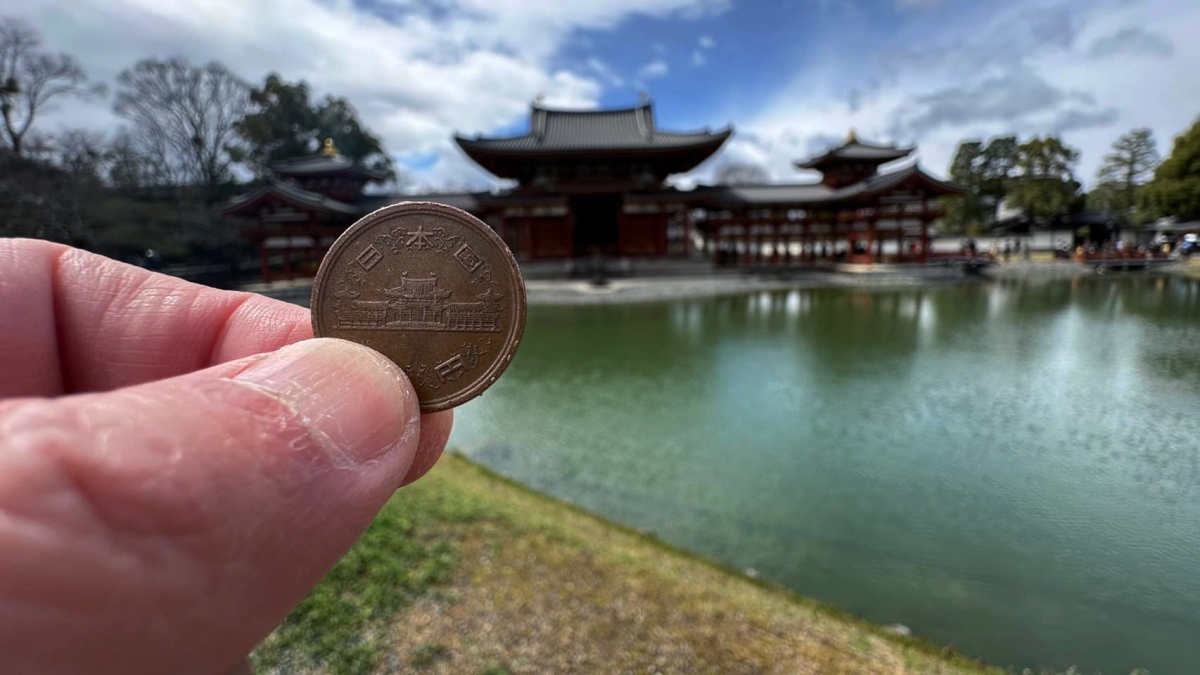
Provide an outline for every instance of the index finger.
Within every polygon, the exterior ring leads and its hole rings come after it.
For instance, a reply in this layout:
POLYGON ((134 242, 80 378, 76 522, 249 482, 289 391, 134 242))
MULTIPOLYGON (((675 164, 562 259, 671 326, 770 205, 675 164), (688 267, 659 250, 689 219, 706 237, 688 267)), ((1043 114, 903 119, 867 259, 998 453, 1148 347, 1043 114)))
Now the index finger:
POLYGON ((216 290, 61 245, 36 240, 0 239, 0 373, 0 398, 16 396, 46 396, 113 389, 182 374, 249 355, 271 351, 312 336, 309 310, 254 294, 216 290))

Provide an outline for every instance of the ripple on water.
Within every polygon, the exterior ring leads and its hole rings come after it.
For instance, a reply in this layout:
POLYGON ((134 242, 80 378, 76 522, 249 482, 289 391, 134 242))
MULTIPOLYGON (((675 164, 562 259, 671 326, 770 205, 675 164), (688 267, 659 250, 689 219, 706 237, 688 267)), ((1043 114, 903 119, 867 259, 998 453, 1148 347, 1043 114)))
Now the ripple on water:
POLYGON ((781 582, 876 621, 909 625, 916 633, 1001 665, 1067 667, 1123 673, 1141 665, 1155 672, 1184 672, 1195 664, 1194 640, 1200 626, 1200 282, 1147 277, 884 290, 814 290, 623 307, 532 308, 522 349, 503 380, 458 415, 453 444, 507 475, 670 541, 781 582))

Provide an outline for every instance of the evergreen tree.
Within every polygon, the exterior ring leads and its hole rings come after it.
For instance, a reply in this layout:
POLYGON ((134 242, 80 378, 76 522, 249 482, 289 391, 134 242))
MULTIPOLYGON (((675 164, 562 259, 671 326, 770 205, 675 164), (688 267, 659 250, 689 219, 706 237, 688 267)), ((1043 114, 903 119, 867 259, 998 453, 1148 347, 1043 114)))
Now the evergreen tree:
POLYGON ((1155 170, 1153 180, 1147 185, 1147 199, 1156 216, 1173 216, 1182 221, 1200 219, 1200 118, 1189 129, 1175 139, 1171 154, 1155 170))
POLYGON ((394 176, 394 168, 379 139, 361 124, 354 109, 346 99, 329 96, 318 103, 311 102, 309 85, 302 81, 292 84, 285 82, 277 74, 270 74, 261 87, 250 91, 251 109, 234 127, 245 145, 236 158, 246 163, 260 176, 269 175, 271 163, 317 152, 325 139, 332 139, 340 153, 367 167, 394 176))

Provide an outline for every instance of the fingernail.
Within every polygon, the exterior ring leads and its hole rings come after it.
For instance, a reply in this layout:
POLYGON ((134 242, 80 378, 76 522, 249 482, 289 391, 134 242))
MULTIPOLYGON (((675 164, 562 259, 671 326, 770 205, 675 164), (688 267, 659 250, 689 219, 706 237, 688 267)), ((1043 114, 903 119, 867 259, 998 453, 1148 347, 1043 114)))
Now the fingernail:
POLYGON ((414 453, 419 433, 419 409, 413 389, 400 369, 374 350, 348 341, 327 338, 306 340, 281 349, 236 375, 233 379, 253 386, 284 404, 308 433, 320 442, 337 464, 343 460, 353 463, 372 461, 403 447, 414 453))

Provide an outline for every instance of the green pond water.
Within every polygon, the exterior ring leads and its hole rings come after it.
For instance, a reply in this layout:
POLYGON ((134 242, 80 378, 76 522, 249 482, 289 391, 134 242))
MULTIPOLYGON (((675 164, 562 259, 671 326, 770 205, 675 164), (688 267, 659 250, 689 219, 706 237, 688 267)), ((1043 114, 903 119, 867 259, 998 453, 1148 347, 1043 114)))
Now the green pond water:
POLYGON ((524 344, 509 371, 485 396, 459 409, 451 444, 482 463, 526 484, 706 556, 743 568, 873 621, 908 624, 916 634, 1003 667, 1079 667, 1111 674, 1147 667, 1153 675, 1200 672, 1200 281, 1134 276, 1047 282, 995 282, 900 290, 808 290, 645 305, 531 308, 524 344))

